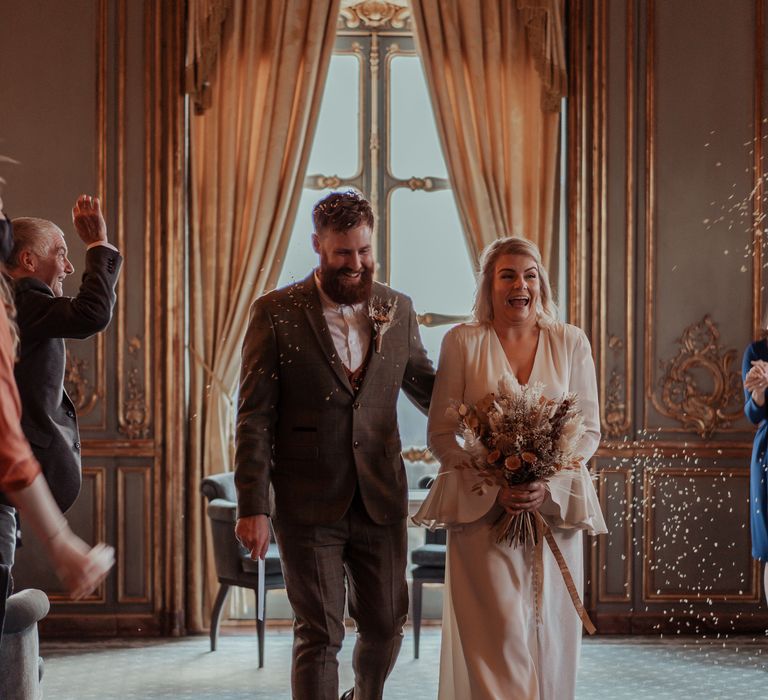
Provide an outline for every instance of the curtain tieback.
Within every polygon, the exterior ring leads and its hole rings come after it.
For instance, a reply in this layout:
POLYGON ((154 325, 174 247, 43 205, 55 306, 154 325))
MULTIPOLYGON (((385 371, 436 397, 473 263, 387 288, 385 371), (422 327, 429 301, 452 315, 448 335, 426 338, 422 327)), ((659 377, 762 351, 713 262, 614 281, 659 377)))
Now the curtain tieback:
POLYGON ((539 512, 535 512, 536 522, 539 533, 535 546, 534 575, 534 591, 537 622, 540 622, 540 606, 543 587, 543 542, 545 538, 554 556, 573 604, 585 628, 590 635, 595 634, 596 629, 588 615, 579 596, 577 589, 564 557, 549 526, 539 512))
POLYGON ((217 386, 220 391, 224 396, 234 411, 235 406, 235 402, 234 398, 220 377, 209 365, 195 347, 188 343, 187 347, 196 361, 204 370, 208 376, 217 386))

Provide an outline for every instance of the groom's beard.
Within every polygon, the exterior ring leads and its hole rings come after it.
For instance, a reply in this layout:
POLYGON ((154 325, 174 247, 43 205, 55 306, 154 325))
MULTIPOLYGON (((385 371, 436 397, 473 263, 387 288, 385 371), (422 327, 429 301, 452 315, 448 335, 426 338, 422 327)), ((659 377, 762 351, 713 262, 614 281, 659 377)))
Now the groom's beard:
POLYGON ((372 288, 373 268, 362 266, 359 278, 349 278, 346 274, 357 272, 348 268, 332 269, 321 264, 319 270, 320 281, 323 290, 334 302, 344 305, 351 305, 366 301, 370 298, 372 288))

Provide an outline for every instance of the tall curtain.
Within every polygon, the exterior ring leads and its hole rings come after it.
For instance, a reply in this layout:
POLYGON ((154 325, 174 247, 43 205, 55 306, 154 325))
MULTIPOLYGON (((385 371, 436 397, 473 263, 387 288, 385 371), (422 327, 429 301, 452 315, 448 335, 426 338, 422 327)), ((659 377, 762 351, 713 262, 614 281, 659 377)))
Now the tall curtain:
POLYGON ((193 556, 189 558, 187 628, 193 632, 205 628, 215 585, 215 570, 206 532, 205 513, 198 490, 202 476, 231 469, 232 397, 238 376, 240 348, 252 300, 276 284, 292 228, 307 166, 335 36, 339 0, 235 0, 225 22, 221 53, 215 69, 211 107, 201 116, 191 117, 190 346, 190 402, 187 543, 193 556), (205 551, 204 561, 196 561, 194 555, 205 551))
POLYGON ((525 237, 539 245, 545 264, 549 262, 554 226, 559 130, 559 110, 566 83, 561 0, 410 0, 416 34, 451 183, 469 246, 475 256, 494 239, 512 234, 525 237))
POLYGON ((210 83, 220 51, 223 26, 234 0, 187 0, 187 34, 185 68, 185 91, 192 94, 196 111, 200 113, 211 104, 211 87, 210 83))

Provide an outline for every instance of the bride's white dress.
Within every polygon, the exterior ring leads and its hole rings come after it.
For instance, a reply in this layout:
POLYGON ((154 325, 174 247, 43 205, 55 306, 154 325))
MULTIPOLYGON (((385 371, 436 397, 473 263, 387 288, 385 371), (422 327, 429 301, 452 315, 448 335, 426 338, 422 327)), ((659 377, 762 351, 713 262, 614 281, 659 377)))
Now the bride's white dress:
MULTIPOLYGON (((414 521, 429 527, 448 527, 448 536, 440 669, 439 700, 567 700, 574 697, 582 630, 582 625, 548 544, 543 547, 543 588, 538 625, 536 620, 533 580, 533 550, 496 544, 488 527, 501 511, 495 502, 499 488, 489 489, 483 497, 469 491, 477 478, 473 471, 455 469, 468 459, 456 438, 456 419, 445 413, 452 399, 472 404, 497 388, 499 376, 511 370, 500 342, 491 325, 472 323, 456 326, 444 337, 429 417, 429 447, 441 464, 440 472, 414 521)), ((566 323, 542 327, 529 383, 542 382, 546 396, 556 399, 569 392, 577 393, 586 429, 578 451, 585 464, 599 445, 600 429, 595 372, 588 340, 581 330, 566 323)), ((548 483, 549 496, 540 510, 552 530, 583 600, 583 531, 599 535, 607 530, 587 468, 559 474, 548 483)))

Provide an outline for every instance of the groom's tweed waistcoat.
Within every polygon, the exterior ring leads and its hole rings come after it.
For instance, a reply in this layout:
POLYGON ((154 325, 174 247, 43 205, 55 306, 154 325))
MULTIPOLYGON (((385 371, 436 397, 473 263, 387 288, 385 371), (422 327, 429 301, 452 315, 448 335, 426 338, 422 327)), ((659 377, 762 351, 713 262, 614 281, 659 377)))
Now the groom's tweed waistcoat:
POLYGON ((236 474, 239 516, 270 513, 274 518, 309 524, 328 524, 338 521, 348 509, 357 487, 369 516, 381 525, 403 519, 407 514, 407 487, 397 423, 396 402, 401 388, 426 412, 434 380, 434 371, 419 338, 416 318, 409 298, 375 282, 372 295, 398 301, 393 322, 383 337, 380 353, 372 348, 359 392, 353 390, 343 365, 334 348, 323 314, 313 275, 303 281, 265 295, 254 303, 244 343, 237 429, 236 474), (274 503, 270 505, 270 484, 274 490, 274 503))

